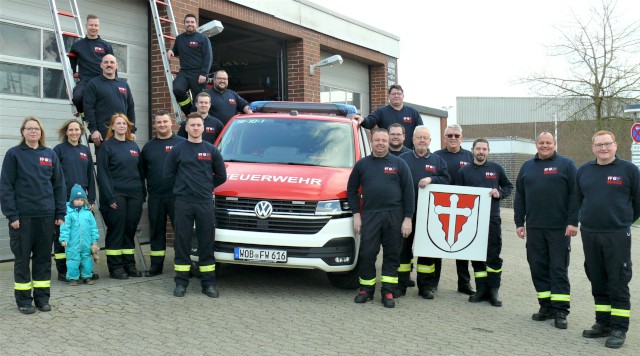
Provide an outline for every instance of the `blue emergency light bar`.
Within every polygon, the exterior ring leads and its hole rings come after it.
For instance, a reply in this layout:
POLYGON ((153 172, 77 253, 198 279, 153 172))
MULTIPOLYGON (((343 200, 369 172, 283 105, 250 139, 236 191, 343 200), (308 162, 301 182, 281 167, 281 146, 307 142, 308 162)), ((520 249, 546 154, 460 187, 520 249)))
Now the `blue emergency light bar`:
POLYGON ((331 103, 309 103, 301 102, 279 101, 255 101, 250 104, 250 109, 255 113, 279 113, 295 111, 302 113, 313 113, 344 116, 356 114, 357 110, 354 105, 331 103))

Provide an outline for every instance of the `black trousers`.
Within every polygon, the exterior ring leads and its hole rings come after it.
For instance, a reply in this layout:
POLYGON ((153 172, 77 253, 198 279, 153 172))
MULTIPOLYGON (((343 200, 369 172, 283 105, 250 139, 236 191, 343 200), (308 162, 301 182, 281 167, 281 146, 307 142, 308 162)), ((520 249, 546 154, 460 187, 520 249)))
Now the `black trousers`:
POLYGON ((83 104, 83 96, 86 85, 89 82, 80 80, 75 86, 74 85, 72 101, 76 108, 78 112, 78 113, 82 114, 84 113, 83 104))
POLYGON ((396 289, 398 282, 398 271, 402 241, 401 227, 403 219, 402 211, 386 211, 380 212, 364 213, 362 217, 361 239, 360 243, 359 260, 360 260, 359 271, 361 289, 373 294, 375 289, 376 279, 376 272, 375 265, 381 244, 383 249, 383 259, 381 275, 382 294, 391 293, 396 289))
POLYGON ((501 218, 492 216, 490 219, 488 235, 487 257, 486 262, 478 261, 472 261, 476 284, 476 288, 480 291, 487 288, 499 288, 501 281, 502 265, 503 261, 500 257, 502 244, 501 233, 501 218))
POLYGON ((189 273, 191 265, 190 254, 193 228, 195 223, 196 237, 198 242, 199 264, 199 269, 201 273, 201 284, 203 288, 210 286, 215 285, 215 260, 213 250, 213 246, 215 239, 215 213, 213 201, 206 203, 197 203, 187 202, 180 199, 175 199, 175 240, 174 245, 175 251, 174 268, 176 272, 175 281, 176 285, 188 286, 189 282, 189 273))
POLYGON ((60 226, 54 225, 55 229, 54 232, 53 243, 54 259, 57 271, 59 275, 66 276, 67 271, 66 260, 66 252, 64 247, 60 244, 59 240, 60 230, 60 226))
MULTIPOLYGON (((458 280, 458 286, 462 286, 470 283, 469 262, 468 260, 456 260, 456 268, 458 280)), ((437 288, 440 279, 442 267, 442 259, 435 259, 435 287, 437 288)))
POLYGON ((200 74, 198 71, 185 71, 181 70, 176 76, 173 82, 173 93, 184 114, 188 115, 191 111, 193 105, 189 96, 188 90, 190 90, 194 101, 196 97, 204 88, 206 83, 200 84, 197 82, 200 74))
POLYGON ((123 269, 135 268, 135 244, 134 240, 136 232, 141 216, 143 203, 141 199, 122 196, 118 195, 116 198, 117 209, 113 209, 105 203, 100 205, 100 210, 107 226, 107 231, 105 239, 105 253, 107 257, 107 264, 110 272, 123 269))
POLYGON ((570 261, 571 238, 565 235, 565 229, 527 228, 527 237, 526 244, 527 260, 530 267, 532 279, 537 295, 540 306, 544 308, 552 308, 556 310, 568 313, 570 306, 570 284, 568 274, 568 268, 570 261))
POLYGON ((631 248, 631 232, 596 233, 581 231, 585 260, 585 270, 592 287, 592 294, 595 301, 596 321, 602 324, 609 325, 613 328, 627 331, 629 326, 630 304, 630 291, 628 285, 632 277, 631 248))
POLYGON ((162 271, 166 252, 166 233, 167 217, 168 215, 175 232, 175 227, 174 223, 175 219, 175 197, 149 197, 148 202, 148 215, 150 226, 150 252, 151 270, 156 271, 162 271))
POLYGON ((53 215, 47 217, 19 218, 20 225, 19 229, 14 229, 9 225, 10 249, 14 255, 14 293, 17 305, 21 307, 30 305, 34 299, 37 306, 41 306, 49 303, 50 293, 51 261, 51 249, 55 223, 53 215), (31 292, 33 287, 33 298, 31 292))

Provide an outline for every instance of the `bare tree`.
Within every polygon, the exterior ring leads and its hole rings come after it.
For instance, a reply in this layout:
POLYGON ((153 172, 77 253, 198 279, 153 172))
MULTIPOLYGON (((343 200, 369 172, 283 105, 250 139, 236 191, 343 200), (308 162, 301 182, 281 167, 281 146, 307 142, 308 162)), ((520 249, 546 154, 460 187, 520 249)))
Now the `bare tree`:
POLYGON ((561 36, 559 42, 550 46, 550 56, 562 57, 570 67, 565 73, 534 73, 519 82, 532 84, 532 89, 536 94, 552 98, 567 98, 572 111, 569 117, 576 120, 585 119, 595 119, 596 129, 600 130, 608 127, 611 119, 625 119, 623 115, 623 107, 628 104, 637 102, 640 95, 640 22, 636 21, 629 24, 622 24, 615 14, 616 2, 612 0, 603 0, 599 7, 590 9, 588 18, 581 19, 574 12, 572 21, 558 28, 561 36))

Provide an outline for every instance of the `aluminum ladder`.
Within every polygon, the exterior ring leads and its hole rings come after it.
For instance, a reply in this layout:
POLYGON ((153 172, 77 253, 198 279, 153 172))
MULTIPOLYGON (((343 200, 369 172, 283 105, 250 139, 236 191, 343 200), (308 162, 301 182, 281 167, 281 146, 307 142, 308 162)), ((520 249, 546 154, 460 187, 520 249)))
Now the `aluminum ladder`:
POLYGON ((175 39, 178 35, 178 31, 173 12, 170 0, 149 0, 153 21, 155 26, 156 36, 163 64, 164 71, 166 79, 166 83, 169 90, 169 94, 176 120, 176 124, 182 122, 182 111, 173 93, 173 73, 172 73, 170 61, 167 55, 167 51, 166 40, 176 41, 175 39), (163 6, 167 14, 167 17, 160 16, 159 6, 163 6), (165 34, 163 27, 163 23, 168 24, 169 26, 170 34, 165 34))

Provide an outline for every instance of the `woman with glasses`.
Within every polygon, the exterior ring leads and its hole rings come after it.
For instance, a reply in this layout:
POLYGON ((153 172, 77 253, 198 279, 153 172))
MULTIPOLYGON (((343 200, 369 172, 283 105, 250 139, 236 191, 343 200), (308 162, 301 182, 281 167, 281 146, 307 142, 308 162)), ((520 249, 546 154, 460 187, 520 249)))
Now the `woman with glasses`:
POLYGON ((112 116, 106 137, 98 153, 97 162, 98 171, 97 178, 100 194, 100 211, 107 227, 105 242, 105 250, 110 278, 121 279, 126 279, 130 277, 141 277, 141 272, 136 269, 134 254, 135 250, 134 239, 137 228, 142 212, 142 206, 146 195, 142 165, 140 158, 140 149, 133 139, 132 133, 133 125, 124 113, 117 113, 112 116))
POLYGON ((50 256, 55 225, 63 224, 65 214, 65 184, 61 165, 56 154, 52 149, 45 147, 45 134, 39 119, 29 116, 24 119, 20 129, 22 139, 20 144, 9 149, 4 159, 0 176, 0 203, 2 212, 9 221, 9 234, 11 250, 15 257, 14 264, 14 295, 20 312, 24 314, 33 314, 36 310, 32 303, 42 312, 52 311, 49 303, 50 293, 51 261, 50 256))
MULTIPOLYGON (((80 143, 81 136, 85 133, 85 129, 81 122, 75 119, 69 119, 58 129, 59 139, 63 142, 55 146, 53 150, 55 151, 60 161, 65 179, 66 187, 66 196, 68 201, 72 187, 76 184, 80 185, 88 194, 87 196, 92 212, 94 207, 96 195, 93 168, 93 159, 89 147, 80 143)), ((62 281, 66 281, 66 272, 67 274, 65 249, 58 240, 59 232, 59 227, 56 227, 56 232, 54 240, 54 257, 58 274, 58 280, 62 281)))

